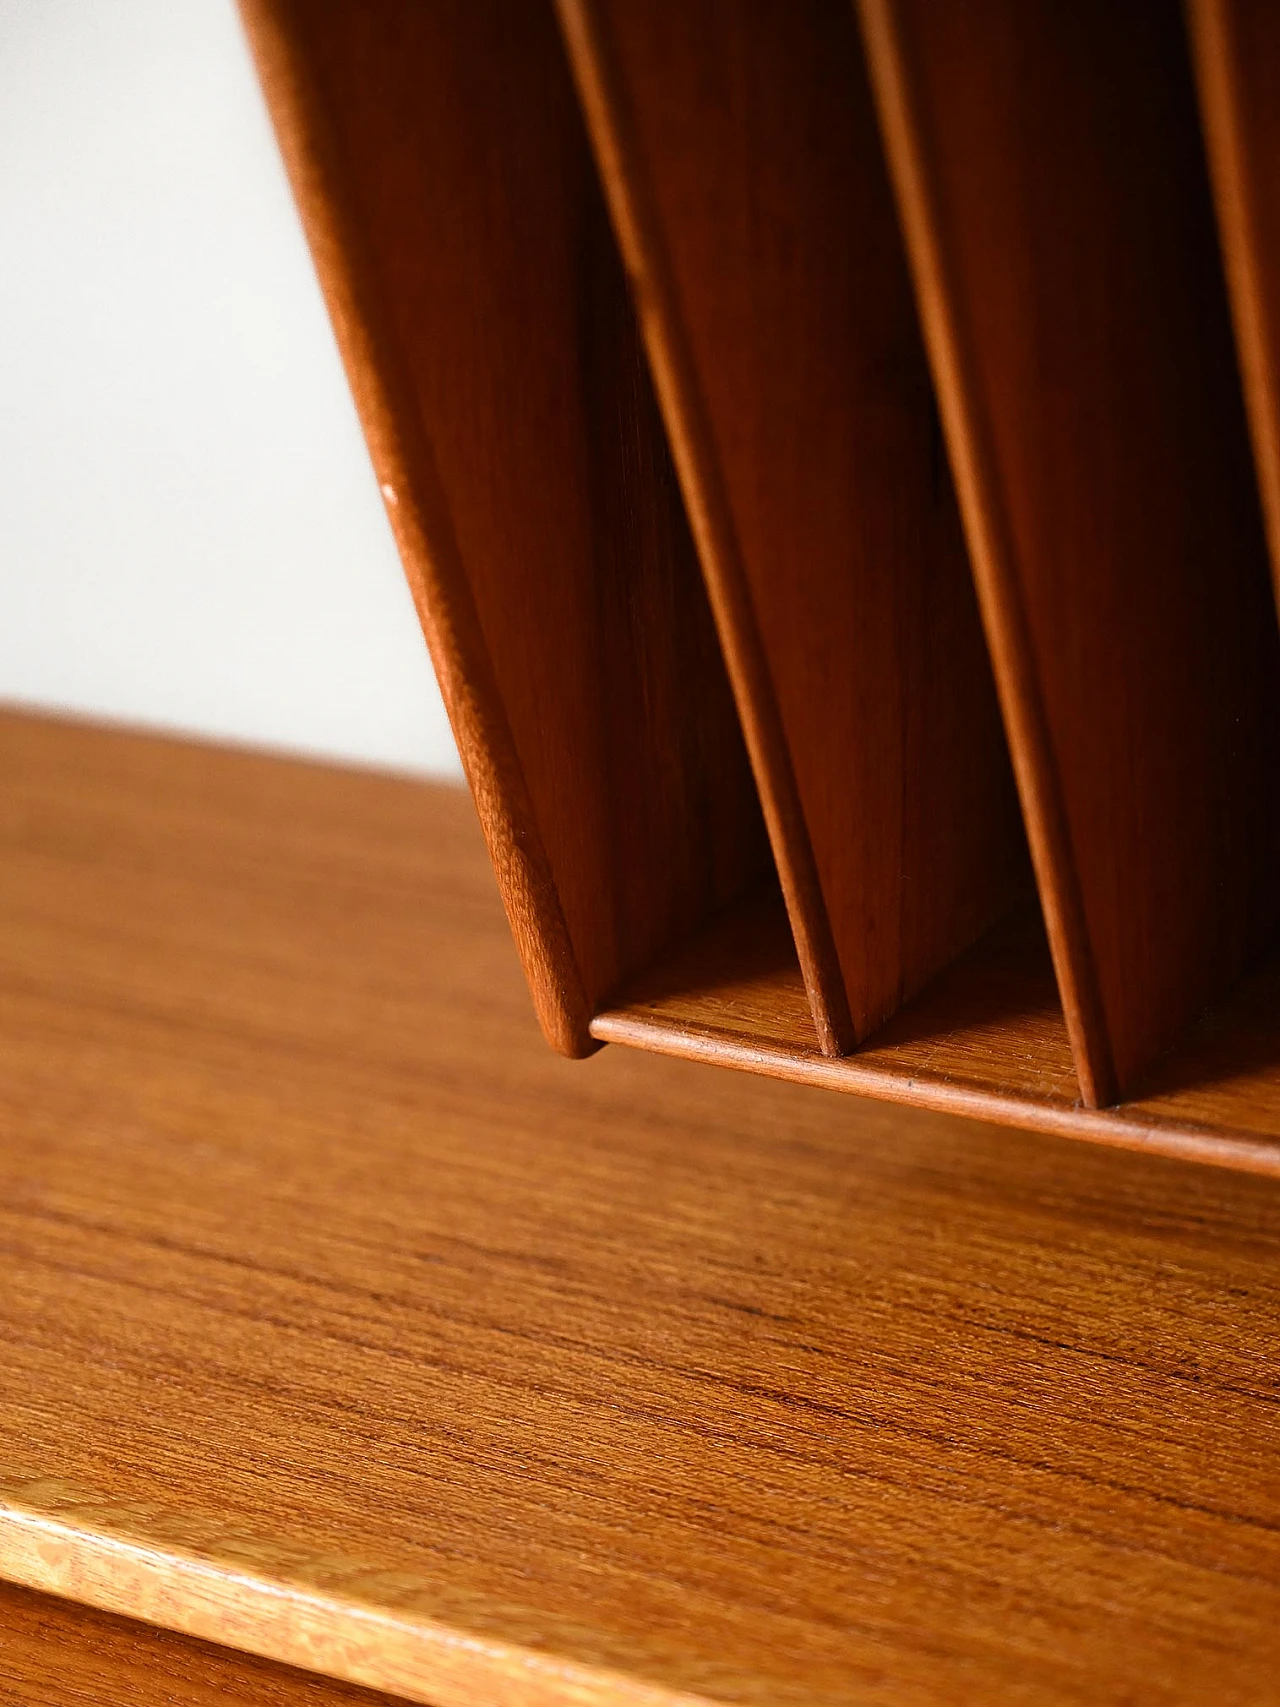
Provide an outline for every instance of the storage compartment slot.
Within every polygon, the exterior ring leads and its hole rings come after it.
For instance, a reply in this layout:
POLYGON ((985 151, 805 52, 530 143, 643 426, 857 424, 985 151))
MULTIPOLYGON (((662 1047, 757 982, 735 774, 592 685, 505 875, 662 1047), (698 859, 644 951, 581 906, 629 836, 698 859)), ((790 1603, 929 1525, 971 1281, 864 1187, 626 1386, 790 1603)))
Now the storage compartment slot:
POLYGON ((1068 1021, 1086 1100, 1101 1105, 1126 1092, 1204 1007, 1221 997, 1263 947, 1277 917, 1277 810, 1280 653, 1181 16, 1173 4, 1110 5, 1104 0, 861 0, 861 17, 1068 1021))
POLYGON ((1078 1111, 1078 1086, 1041 917, 1033 899, 1017 909, 947 968, 855 1054, 833 1062, 814 1050, 803 986, 780 897, 765 889, 735 906, 665 960, 633 981, 593 1023, 595 1036, 836 1089, 1023 1123, 1052 1125, 1078 1111))
POLYGON ((244 14, 369 441, 543 1025, 555 1046, 572 1054, 592 1048, 587 1022, 605 994, 772 870, 752 778, 626 288, 551 7, 412 0, 245 0, 244 14))
POLYGON ((1280 953, 1270 959, 1181 1037, 1178 1049, 1164 1056, 1139 1082, 1132 1099, 1101 1111, 1080 1107, 1071 1050, 1042 921, 1034 903, 1018 909, 945 970, 859 1051, 838 1061, 824 1058, 814 1047, 803 986, 779 896, 764 890, 727 911, 691 941, 632 982, 591 1024, 597 1038, 842 1092, 873 1097, 1226 1167, 1280 1175, 1280 953))
POLYGON ((636 280, 646 340, 766 811, 811 1003, 826 1050, 838 1054, 865 1038, 1030 887, 1025 844, 905 260, 852 13, 843 0, 645 0, 561 0, 560 14, 620 241, 636 280))

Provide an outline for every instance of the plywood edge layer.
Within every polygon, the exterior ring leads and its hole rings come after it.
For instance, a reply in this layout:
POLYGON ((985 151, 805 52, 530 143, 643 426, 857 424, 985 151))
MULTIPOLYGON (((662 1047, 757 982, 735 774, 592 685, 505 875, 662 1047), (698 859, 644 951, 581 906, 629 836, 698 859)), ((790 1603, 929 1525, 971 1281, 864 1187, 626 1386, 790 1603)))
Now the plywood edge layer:
MULTIPOLYGON (((401 1600, 417 1586, 400 1575, 315 1559, 315 1576, 341 1574, 365 1595, 336 1593, 305 1577, 305 1563, 271 1574, 253 1565, 271 1561, 271 1547, 222 1531, 223 1556, 168 1541, 184 1524, 172 1513, 160 1514, 155 1525, 165 1541, 128 1533, 129 1518, 153 1518, 109 1505, 50 1479, 0 1491, 0 1578, 247 1653, 437 1707, 472 1707, 480 1700, 494 1707, 709 1707, 709 1700, 522 1645, 479 1635, 442 1620, 377 1604, 378 1588, 401 1600)), ((201 1525, 195 1518, 186 1525, 194 1539, 201 1525)))
POLYGON ((833 1059, 794 1046, 760 1042, 726 1028, 697 1024, 651 1012, 638 1003, 600 1011, 591 1022, 592 1033, 600 1042, 627 1045, 669 1056, 982 1121, 1280 1178, 1280 1141, 1153 1119, 1130 1106, 1097 1111, 1077 1104, 979 1088, 954 1077, 876 1066, 855 1056, 833 1059))

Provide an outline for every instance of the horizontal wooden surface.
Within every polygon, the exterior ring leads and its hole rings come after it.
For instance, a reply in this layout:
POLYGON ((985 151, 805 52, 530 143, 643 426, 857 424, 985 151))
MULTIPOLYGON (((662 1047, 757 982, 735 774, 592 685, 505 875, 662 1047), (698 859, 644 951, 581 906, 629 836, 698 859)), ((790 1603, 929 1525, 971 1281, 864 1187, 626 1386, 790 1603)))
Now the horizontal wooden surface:
POLYGON ((246 1707, 395 1707, 394 1698, 86 1607, 9 1584, 0 1584, 0 1703, 5 1707, 216 1707, 223 1702, 246 1707))
POLYGON ((404 781, 12 716, 0 725, 0 1574, 437 1706, 617 1703, 1273 1703, 1280 1666, 1280 1190, 1271 1180, 1081 1145, 615 1049, 573 1065, 542 1045, 465 796, 404 781))
POLYGON ((851 1057, 830 1061, 815 1049, 799 970, 777 894, 762 889, 628 987, 591 1024, 600 1041, 622 1043, 859 1095, 873 1096, 1125 1147, 1151 1150, 1212 1164, 1280 1175, 1280 961, 1273 961, 1194 1027, 1147 1075, 1134 1099, 1107 1110, 1087 1109, 1080 1101, 1070 1044, 1039 912, 1030 905, 993 930, 851 1057))

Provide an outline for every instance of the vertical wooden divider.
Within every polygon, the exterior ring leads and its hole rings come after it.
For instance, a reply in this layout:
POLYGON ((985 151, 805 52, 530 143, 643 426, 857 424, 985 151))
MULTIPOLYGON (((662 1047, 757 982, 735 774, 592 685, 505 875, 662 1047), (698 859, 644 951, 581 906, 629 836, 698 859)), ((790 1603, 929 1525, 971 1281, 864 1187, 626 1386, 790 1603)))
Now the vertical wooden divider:
POLYGON ((575 95, 549 6, 444 0, 243 0, 242 10, 376 466, 542 1022, 550 1041, 567 1054, 590 1051, 589 1018, 610 990, 771 872, 768 848, 739 727, 575 95))
POLYGON ((558 9, 636 301, 762 795, 813 1012, 827 1053, 839 1053, 863 1039, 1030 888, 1024 837, 906 264, 853 16, 845 0, 558 0, 558 9))
POLYGON ((1168 4, 1110 5, 1104 0, 860 0, 860 11, 1067 1015, 1086 1100, 1098 1106, 1131 1089, 1151 1062, 1259 951, 1277 916, 1277 781, 1280 656, 1181 19, 1168 4))
POLYGON ((1188 0, 1187 15, 1198 79, 1201 108, 1252 437, 1277 597, 1280 601, 1280 9, 1270 0, 1188 0))

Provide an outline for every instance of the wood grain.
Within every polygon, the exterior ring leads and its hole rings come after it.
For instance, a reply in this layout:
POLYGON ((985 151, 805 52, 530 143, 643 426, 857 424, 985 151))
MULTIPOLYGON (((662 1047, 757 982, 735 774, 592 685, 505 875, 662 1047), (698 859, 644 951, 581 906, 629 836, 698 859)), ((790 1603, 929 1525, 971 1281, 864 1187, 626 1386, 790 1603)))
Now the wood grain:
POLYGON ((1259 484, 1277 593, 1280 598, 1280 171, 1280 20, 1275 7, 1258 0, 1188 0, 1186 10, 1198 79, 1201 108, 1259 484))
POLYGON ((1145 0, 1134 5, 862 0, 861 15, 1063 997, 1086 1100, 1101 1105, 1126 1092, 1208 1003, 1218 999, 1263 947, 1276 918, 1280 656, 1184 40, 1175 8, 1145 0))
POLYGON ((1076 1109, 1080 1096, 1041 918, 1033 904, 1010 916, 949 968, 853 1056, 825 1061, 813 1048, 803 984, 779 895, 766 887, 724 914, 680 949, 619 992, 618 1002, 592 1021, 597 1037, 799 1078, 816 1073, 816 1082, 833 1088, 944 1107, 958 1095, 967 1111, 989 1113, 985 1098, 999 1098, 1021 1121, 1035 1122, 1037 1104, 1059 1113, 1076 1109))
POLYGON ((0 1702, 6 1707, 170 1707, 218 1707, 222 1703, 242 1703, 246 1707, 394 1707, 394 1698, 97 1611, 7 1584, 0 1584, 0 1702))
POLYGON ((956 961, 854 1056, 827 1061, 813 1048, 802 982, 778 897, 765 890, 747 899, 620 993, 616 1004, 592 1021, 597 1038, 849 1093, 1271 1175, 1280 1174, 1280 963, 1274 960, 1201 1021, 1144 1075, 1130 1100, 1103 1111, 1081 1107, 1071 1052, 1040 914, 1032 906, 1010 916, 956 961))
POLYGON ((768 868, 769 857, 751 776, 627 294, 552 15, 538 5, 397 0, 245 0, 243 10, 274 120, 518 943, 549 1040, 569 1054, 592 1048, 586 1022, 604 993, 674 943, 768 868))
POLYGON ((614 1049, 576 1066, 542 1049, 466 796, 404 781, 18 717, 0 718, 0 1567, 9 1577, 440 1706, 675 1702, 983 1704, 1271 1704, 1280 1663, 1280 1195, 1273 1181, 1032 1136, 614 1049))
POLYGON ((906 265, 852 13, 846 0, 562 0, 559 9, 621 245, 634 278, 648 348, 746 729, 818 1030, 830 1054, 866 1037, 1030 887, 1025 842, 906 265))

